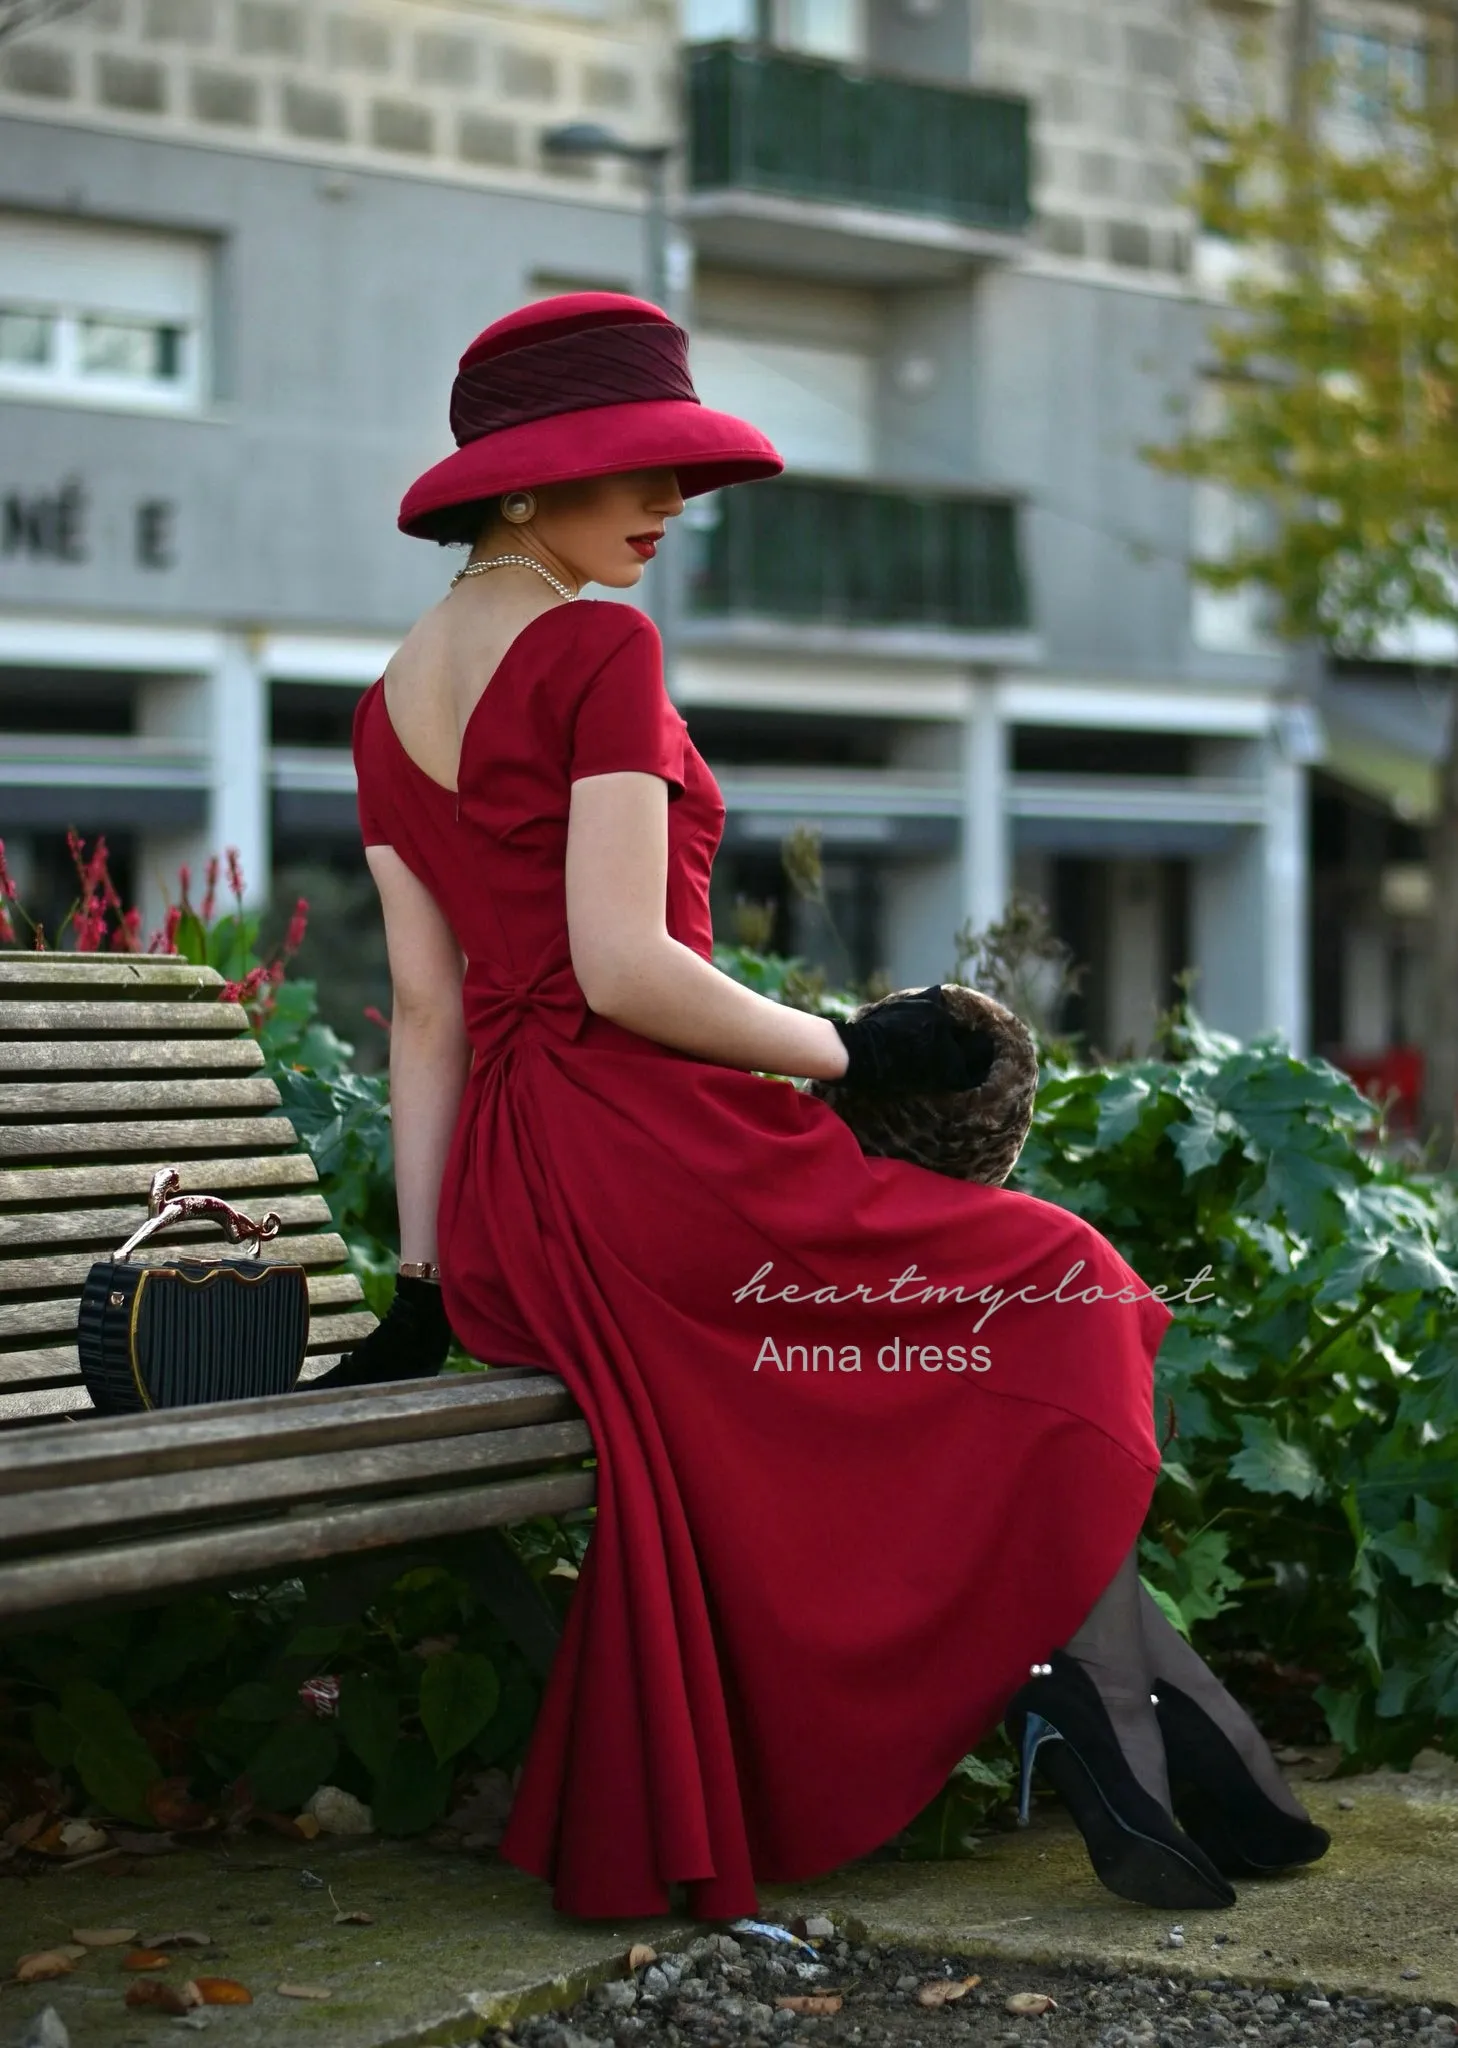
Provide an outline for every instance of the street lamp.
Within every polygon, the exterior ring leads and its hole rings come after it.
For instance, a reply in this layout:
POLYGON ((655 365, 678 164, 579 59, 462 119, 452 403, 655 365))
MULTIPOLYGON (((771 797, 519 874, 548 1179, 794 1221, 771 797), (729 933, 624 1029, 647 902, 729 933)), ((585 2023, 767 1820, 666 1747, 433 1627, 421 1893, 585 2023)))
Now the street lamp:
POLYGON ((542 134, 540 146, 544 155, 565 158, 610 156, 639 165, 646 174, 649 198, 647 221, 647 271, 650 298, 673 313, 675 309, 666 304, 676 281, 670 277, 670 256, 667 169, 674 147, 671 143, 635 144, 599 123, 579 122, 551 129, 542 134))
MULTIPOLYGON (((634 143, 598 123, 578 122, 544 131, 539 142, 544 156, 564 158, 613 157, 639 165, 645 174, 649 200, 646 219, 646 264, 649 298, 684 326, 688 263, 671 238, 668 191, 668 166, 674 150, 673 143, 634 143)), ((680 534, 670 527, 660 559, 652 609, 662 644, 665 681, 671 698, 675 688, 682 567, 680 534)))

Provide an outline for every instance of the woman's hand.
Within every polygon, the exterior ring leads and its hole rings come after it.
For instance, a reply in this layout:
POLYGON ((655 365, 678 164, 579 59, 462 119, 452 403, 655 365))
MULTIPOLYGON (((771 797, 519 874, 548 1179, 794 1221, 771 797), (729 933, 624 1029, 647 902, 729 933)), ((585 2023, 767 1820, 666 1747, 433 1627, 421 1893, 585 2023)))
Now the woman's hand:
POLYGON ((376 1329, 327 1373, 300 1386, 299 1391, 363 1386, 438 1375, 454 1341, 438 1285, 430 1281, 404 1277, 397 1279, 395 1296, 387 1313, 376 1329))
POLYGON ((995 1050, 989 1033, 958 1023, 951 1014, 940 984, 881 1003, 860 1019, 831 1020, 848 1053, 847 1067, 838 1084, 864 1092, 880 1094, 949 1092, 974 1089, 986 1079, 995 1050))

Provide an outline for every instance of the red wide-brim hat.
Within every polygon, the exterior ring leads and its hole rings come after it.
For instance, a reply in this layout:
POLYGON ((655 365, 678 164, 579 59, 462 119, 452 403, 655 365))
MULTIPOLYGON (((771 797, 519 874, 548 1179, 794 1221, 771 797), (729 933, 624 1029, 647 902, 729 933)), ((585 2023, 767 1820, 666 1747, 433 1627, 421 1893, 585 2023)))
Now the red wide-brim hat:
POLYGON ((430 539, 432 517, 448 508, 522 489, 646 469, 672 468, 684 498, 742 482, 779 475, 784 461, 764 434, 745 421, 702 405, 694 389, 688 367, 688 336, 660 308, 638 298, 606 292, 563 295, 526 306, 489 326, 462 355, 451 398, 450 421, 458 449, 415 480, 402 501, 397 525, 406 533, 430 539))

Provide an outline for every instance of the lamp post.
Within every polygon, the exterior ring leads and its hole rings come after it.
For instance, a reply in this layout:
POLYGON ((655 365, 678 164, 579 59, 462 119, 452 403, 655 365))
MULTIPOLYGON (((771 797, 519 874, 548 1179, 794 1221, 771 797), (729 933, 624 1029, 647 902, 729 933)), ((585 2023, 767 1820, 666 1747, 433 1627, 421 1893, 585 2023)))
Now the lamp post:
MULTIPOLYGON (((558 158, 613 157, 639 165, 645 176, 648 195, 645 256, 648 296, 681 325, 685 325, 688 263, 672 237, 669 208, 669 165, 675 145, 671 143, 634 143, 598 123, 579 122, 544 131, 539 142, 544 155, 558 158)), ((681 533, 670 527, 659 562, 660 575, 654 591, 652 610, 662 643, 665 680, 671 697, 675 686, 681 579, 681 533)))

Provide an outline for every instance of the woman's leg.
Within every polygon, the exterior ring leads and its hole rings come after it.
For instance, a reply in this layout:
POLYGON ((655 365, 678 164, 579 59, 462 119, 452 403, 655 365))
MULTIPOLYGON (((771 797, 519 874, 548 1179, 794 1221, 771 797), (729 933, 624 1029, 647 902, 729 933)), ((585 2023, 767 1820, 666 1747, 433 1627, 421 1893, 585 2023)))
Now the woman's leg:
POLYGON ((1258 1785, 1271 1801, 1293 1817, 1307 1818, 1306 1812, 1288 1786, 1266 1742, 1254 1722, 1180 1633, 1174 1628, 1142 1585, 1139 1589, 1139 1611, 1152 1690, 1157 1693, 1161 1678, 1176 1686, 1206 1712, 1230 1740, 1258 1785))
POLYGON ((1167 1812, 1172 1812, 1163 1740, 1151 1695, 1155 1691, 1142 1619, 1136 1543, 1127 1553, 1116 1574, 1075 1635, 1064 1646, 1065 1653, 1080 1663, 1093 1681, 1109 1715, 1120 1748, 1136 1779, 1167 1812))

